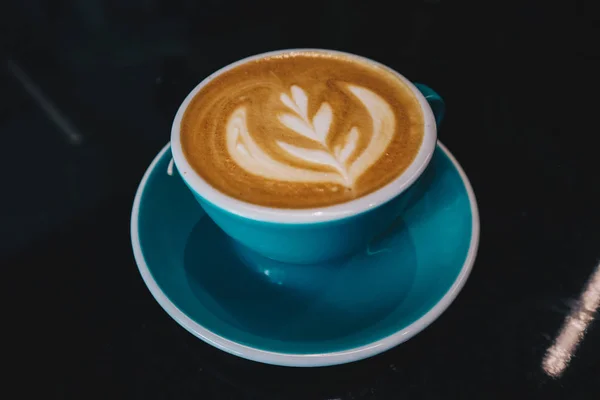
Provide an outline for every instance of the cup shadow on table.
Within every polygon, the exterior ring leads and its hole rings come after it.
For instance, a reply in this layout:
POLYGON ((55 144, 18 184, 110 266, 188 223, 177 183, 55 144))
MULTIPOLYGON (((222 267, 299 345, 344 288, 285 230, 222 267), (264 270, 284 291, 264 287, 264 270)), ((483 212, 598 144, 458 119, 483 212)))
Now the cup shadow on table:
POLYGON ((412 285, 417 265, 416 254, 410 235, 402 221, 397 221, 391 231, 376 239, 375 246, 372 245, 350 258, 327 263, 311 265, 296 265, 282 263, 262 257, 226 236, 209 218, 202 218, 195 226, 190 234, 185 250, 184 266, 190 287, 196 298, 211 313, 223 322, 220 327, 205 326, 217 332, 225 324, 234 327, 239 331, 270 340, 297 341, 307 343, 341 339, 373 327, 385 320, 402 302, 412 285), (395 249, 402 249, 402 257, 399 261, 395 249))
POLYGON ((190 287, 195 297, 206 310, 220 322, 207 328, 225 336, 249 334, 266 340, 305 343, 309 349, 312 343, 342 339, 351 341, 353 334, 358 342, 376 330, 393 331, 394 319, 400 316, 395 312, 412 288, 418 264, 416 248, 407 225, 410 220, 427 218, 429 197, 437 204, 439 195, 443 192, 444 202, 452 202, 453 191, 435 183, 443 169, 440 164, 446 161, 438 149, 426 171, 409 191, 403 215, 397 218, 364 249, 350 258, 320 264, 300 265, 281 263, 261 256, 226 236, 209 218, 203 217, 192 229, 185 248, 184 266, 190 287))

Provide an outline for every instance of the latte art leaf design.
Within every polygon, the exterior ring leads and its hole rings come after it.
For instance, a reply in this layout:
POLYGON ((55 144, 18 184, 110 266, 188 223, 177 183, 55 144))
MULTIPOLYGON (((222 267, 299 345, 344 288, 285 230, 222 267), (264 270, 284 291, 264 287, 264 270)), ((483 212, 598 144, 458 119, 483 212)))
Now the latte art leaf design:
POLYGON ((348 186, 352 186, 344 161, 349 157, 356 146, 358 135, 355 127, 352 131, 353 135, 347 135, 347 141, 343 148, 343 152, 338 147, 337 151, 331 152, 327 143, 328 136, 333 117, 331 108, 328 103, 322 103, 311 122, 308 116, 308 98, 305 92, 299 87, 295 85, 291 87, 292 99, 286 94, 281 95, 282 102, 297 115, 286 113, 279 116, 280 122, 292 130, 320 144, 323 149, 319 150, 302 148, 280 141, 276 142, 280 147, 295 157, 314 163, 330 166, 338 171, 348 186))
POLYGON ((305 92, 299 87, 294 85, 291 90, 293 100, 285 93, 281 95, 281 101, 297 115, 286 113, 279 116, 279 120, 289 128, 310 139, 325 144, 326 140, 332 120, 332 110, 328 103, 322 103, 319 109, 313 118, 311 123, 308 117, 308 99, 305 92))
POLYGON ((277 116, 280 123, 289 129, 305 138, 315 142, 315 146, 311 148, 302 147, 283 141, 276 141, 277 145, 287 154, 304 162, 330 167, 332 172, 318 171, 289 164, 275 158, 266 151, 251 137, 246 120, 246 108, 242 106, 235 110, 229 118, 226 129, 228 150, 234 161, 248 172, 271 179, 293 182, 329 182, 352 188, 358 178, 383 155, 393 136, 395 127, 395 119, 393 111, 387 102, 377 94, 363 87, 347 84, 348 89, 362 105, 372 118, 373 126, 371 137, 366 147, 357 148, 361 133, 357 127, 353 127, 346 133, 341 144, 331 148, 328 143, 334 112, 327 102, 322 103, 312 117, 308 115, 309 98, 304 90, 298 86, 292 85, 289 92, 280 94, 280 100, 290 111, 277 116), (352 162, 348 162, 353 155, 357 155, 352 162))

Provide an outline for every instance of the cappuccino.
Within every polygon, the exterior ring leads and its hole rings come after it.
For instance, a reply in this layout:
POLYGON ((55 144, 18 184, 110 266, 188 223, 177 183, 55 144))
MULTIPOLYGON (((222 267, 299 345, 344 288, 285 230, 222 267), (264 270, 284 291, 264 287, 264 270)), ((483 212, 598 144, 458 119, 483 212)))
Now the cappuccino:
POLYGON ((377 190, 398 177, 413 161, 423 141, 424 123, 420 104, 411 90, 401 78, 385 67, 353 57, 318 51, 291 51, 249 61, 216 75, 195 95, 184 113, 180 127, 183 153, 191 166, 209 184, 226 195, 257 205, 279 208, 309 208, 333 205, 353 200, 377 190))

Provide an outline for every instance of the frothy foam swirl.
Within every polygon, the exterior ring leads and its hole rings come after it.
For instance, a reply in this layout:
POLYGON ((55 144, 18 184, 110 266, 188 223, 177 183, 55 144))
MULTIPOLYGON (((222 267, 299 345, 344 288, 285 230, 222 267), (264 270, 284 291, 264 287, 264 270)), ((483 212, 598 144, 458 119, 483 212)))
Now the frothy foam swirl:
POLYGON ((271 156, 255 142, 248 130, 245 107, 241 106, 235 110, 229 119, 226 127, 228 152, 235 162, 247 171, 265 178, 283 181, 306 182, 332 182, 348 187, 352 187, 361 174, 377 161, 385 151, 393 136, 395 127, 395 117, 390 105, 374 92, 362 87, 346 84, 347 88, 368 112, 372 120, 372 133, 367 145, 357 149, 360 133, 358 127, 352 127, 341 143, 332 148, 327 140, 330 133, 333 120, 332 107, 327 102, 322 103, 312 118, 308 115, 308 96, 302 88, 295 85, 290 88, 291 97, 286 93, 282 93, 280 97, 282 103, 288 108, 289 112, 280 113, 277 117, 280 122, 294 132, 314 142, 316 148, 300 147, 278 139, 276 143, 281 149, 290 155, 306 163, 324 165, 336 172, 322 172, 285 163, 271 156), (349 156, 359 152, 358 157, 349 163, 349 156))
POLYGON ((209 183, 226 194, 251 203, 275 207, 300 208, 323 206, 347 201, 376 190, 398 176, 413 160, 423 140, 423 118, 419 103, 410 89, 392 72, 383 67, 349 58, 309 52, 274 56, 245 63, 216 76, 201 89, 189 104, 181 123, 181 141, 185 156, 197 172, 209 183))

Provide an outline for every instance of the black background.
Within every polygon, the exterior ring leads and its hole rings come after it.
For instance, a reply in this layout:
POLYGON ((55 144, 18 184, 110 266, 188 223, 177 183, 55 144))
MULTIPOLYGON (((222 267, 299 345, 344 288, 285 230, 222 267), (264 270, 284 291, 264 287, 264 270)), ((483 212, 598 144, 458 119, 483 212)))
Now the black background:
POLYGON ((0 130, 3 137, 0 264, 4 267, 4 329, 15 336, 6 342, 7 363, 21 392, 40 392, 45 398, 236 399, 491 399, 495 398, 594 399, 600 396, 600 327, 592 322, 565 372, 558 378, 549 377, 541 368, 542 360, 600 260, 600 164, 595 144, 598 134, 597 74, 600 70, 598 12, 585 2, 465 2, 440 0, 394 2, 364 1, 253 2, 238 0, 186 1, 151 0, 105 1, 3 2, 0 11, 0 130), (203 344, 170 319, 148 293, 134 263, 129 240, 129 217, 135 190, 147 165, 169 139, 170 123, 182 99, 201 79, 221 66, 257 52, 294 47, 318 47, 349 51, 383 62, 412 80, 430 85, 446 100, 447 114, 438 136, 462 164, 474 187, 481 213, 481 245, 473 273, 457 300, 433 325, 408 342, 381 355, 348 365, 314 369, 277 368, 240 359, 203 344))

